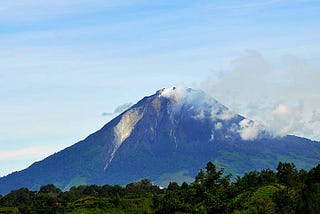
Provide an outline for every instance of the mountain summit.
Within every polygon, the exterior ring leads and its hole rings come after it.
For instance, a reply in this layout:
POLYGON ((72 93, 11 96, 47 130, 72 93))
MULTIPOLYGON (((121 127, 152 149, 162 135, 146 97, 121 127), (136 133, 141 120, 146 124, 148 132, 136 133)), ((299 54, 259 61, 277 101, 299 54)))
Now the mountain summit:
POLYGON ((98 131, 92 134, 85 139, 61 151, 33 164, 26 169, 0 178, 0 193, 6 193, 14 189, 25 187, 32 189, 37 189, 42 185, 53 183, 61 189, 67 189, 74 185, 87 184, 126 184, 144 178, 148 178, 159 185, 167 185, 169 181, 190 181, 196 174, 208 161, 212 161, 219 167, 226 167, 233 175, 242 174, 247 171, 265 168, 275 168, 279 161, 294 162, 298 168, 304 168, 308 169, 319 163, 320 144, 307 139, 294 136, 275 137, 254 122, 235 113, 202 91, 182 87, 159 90, 153 95, 144 98, 108 123, 98 131))

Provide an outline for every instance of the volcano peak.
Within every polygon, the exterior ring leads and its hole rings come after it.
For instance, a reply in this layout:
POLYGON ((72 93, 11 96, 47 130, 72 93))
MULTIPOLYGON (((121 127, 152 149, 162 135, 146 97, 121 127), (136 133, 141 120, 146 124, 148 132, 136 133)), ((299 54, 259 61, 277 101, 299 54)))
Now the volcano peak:
POLYGON ((279 161, 294 161, 297 167, 308 169, 319 163, 320 144, 312 141, 294 136, 285 136, 281 138, 274 138, 270 135, 263 135, 264 130, 252 121, 241 116, 232 111, 201 90, 196 90, 181 86, 158 90, 156 94, 146 97, 119 115, 99 130, 81 141, 32 165, 23 171, 13 173, 0 179, 0 194, 22 187, 36 189, 43 185, 51 183, 62 189, 75 185, 84 184, 126 184, 147 177, 158 185, 165 186, 172 180, 180 182, 193 178, 200 168, 210 161, 214 162, 218 167, 226 167, 235 175, 254 170, 265 168, 275 168, 279 161))

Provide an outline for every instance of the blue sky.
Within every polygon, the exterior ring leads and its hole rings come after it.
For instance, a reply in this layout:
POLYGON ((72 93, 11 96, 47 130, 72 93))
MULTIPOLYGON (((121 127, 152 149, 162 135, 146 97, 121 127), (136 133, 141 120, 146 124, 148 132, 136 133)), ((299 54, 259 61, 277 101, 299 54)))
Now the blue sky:
POLYGON ((133 103, 161 88, 180 84, 203 89, 229 107, 250 118, 260 121, 267 126, 271 126, 276 122, 281 125, 279 129, 314 139, 320 140, 320 98, 318 94, 320 88, 317 83, 320 78, 319 64, 320 60, 320 2, 316 0, 276 0, 254 1, 245 0, 211 1, 154 1, 132 0, 106 1, 90 0, 49 1, 29 0, 13 0, 2 2, 0 6, 0 147, 0 176, 24 168, 34 162, 75 143, 98 129, 115 116, 103 113, 112 113, 117 107, 127 103, 133 103), (295 119, 287 122, 287 117, 295 119))

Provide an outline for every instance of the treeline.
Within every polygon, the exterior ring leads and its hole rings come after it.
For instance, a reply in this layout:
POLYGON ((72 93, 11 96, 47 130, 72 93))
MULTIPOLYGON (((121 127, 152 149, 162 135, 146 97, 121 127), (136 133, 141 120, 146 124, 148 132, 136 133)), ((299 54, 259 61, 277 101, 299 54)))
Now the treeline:
POLYGON ((223 169, 218 169, 213 163, 209 162, 204 169, 200 170, 194 181, 189 184, 185 183, 179 184, 172 182, 164 189, 152 184, 147 178, 137 182, 131 183, 124 187, 107 185, 101 186, 96 185, 73 187, 68 191, 63 192, 52 184, 41 187, 39 191, 31 191, 25 188, 15 190, 4 196, 0 196, 0 213, 311 213, 319 213, 320 207, 320 164, 309 171, 302 170, 298 171, 293 163, 279 163, 276 171, 268 169, 260 171, 254 171, 247 173, 242 177, 238 176, 235 180, 231 182, 231 175, 225 175, 223 169))

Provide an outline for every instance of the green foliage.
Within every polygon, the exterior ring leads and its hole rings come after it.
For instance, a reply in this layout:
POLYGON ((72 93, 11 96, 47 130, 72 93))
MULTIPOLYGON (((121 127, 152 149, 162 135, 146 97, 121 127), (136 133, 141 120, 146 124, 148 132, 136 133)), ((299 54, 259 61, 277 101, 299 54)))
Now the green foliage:
POLYGON ((309 171, 302 170, 297 171, 294 164, 280 162, 276 172, 268 169, 260 171, 251 171, 231 182, 231 175, 225 175, 224 169, 219 169, 213 163, 209 162, 204 169, 200 170, 194 181, 189 184, 184 182, 180 185, 175 182, 171 182, 166 189, 162 189, 152 184, 150 180, 146 179, 131 183, 123 187, 118 185, 112 186, 84 185, 70 188, 70 190, 64 192, 52 184, 41 186, 39 191, 31 191, 25 188, 15 190, 4 196, 0 197, 0 213, 115 213, 236 213, 309 213, 314 214, 319 213, 320 207, 320 164, 309 171))
POLYGON ((32 211, 32 208, 34 204, 33 202, 33 198, 35 194, 34 192, 30 191, 26 188, 20 188, 22 189, 15 190, 11 192, 2 198, 1 199, 0 201, 1 207, 14 207, 18 209, 23 212, 28 213, 32 211))
POLYGON ((280 162, 278 165, 277 170, 277 177, 280 183, 285 184, 283 185, 293 186, 296 184, 297 176, 297 170, 294 164, 292 163, 284 163, 280 162))
POLYGON ((49 195, 54 196, 58 196, 62 191, 58 188, 52 184, 47 184, 49 185, 41 186, 39 191, 38 193, 48 194, 49 195))
POLYGON ((18 208, 14 207, 0 207, 0 213, 3 214, 1 213, 6 214, 18 214, 19 212, 18 208))

